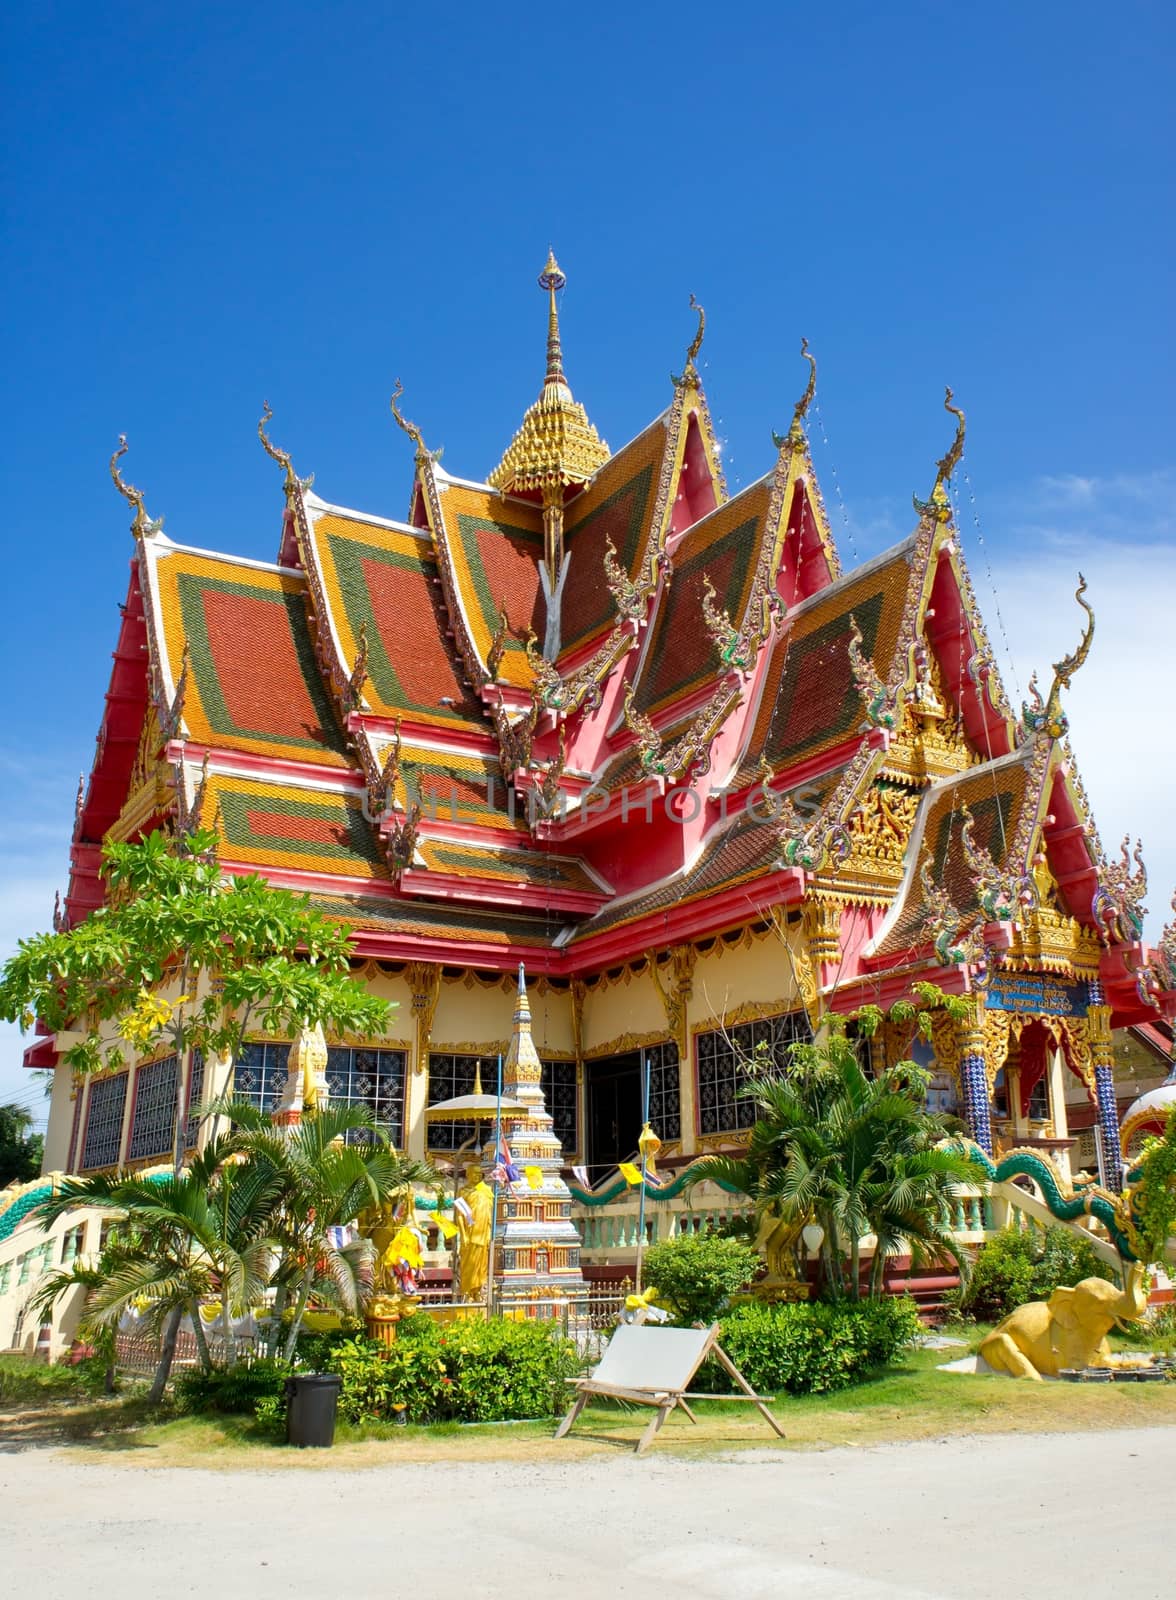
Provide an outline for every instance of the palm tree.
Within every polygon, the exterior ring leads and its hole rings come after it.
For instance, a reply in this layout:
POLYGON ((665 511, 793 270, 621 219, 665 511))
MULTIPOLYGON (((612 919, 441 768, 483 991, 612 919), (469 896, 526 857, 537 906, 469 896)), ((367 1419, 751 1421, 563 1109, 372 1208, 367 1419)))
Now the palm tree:
POLYGON ((906 1249, 915 1263, 951 1258, 964 1273, 967 1263, 950 1233, 951 1201, 955 1188, 980 1176, 968 1156, 939 1146, 951 1131, 946 1120, 923 1110, 926 1074, 914 1062, 903 1062, 874 1079, 863 1069, 848 1039, 835 1033, 823 1045, 793 1045, 787 1067, 778 1070, 763 1054, 747 1062, 748 1093, 759 1113, 743 1157, 715 1155, 698 1162, 689 1170, 688 1185, 710 1179, 749 1194, 758 1209, 788 1220, 815 1220, 824 1230, 822 1253, 826 1280, 834 1295, 860 1295, 860 1239, 873 1232, 877 1242, 870 1278, 870 1294, 881 1293, 886 1258, 906 1249), (849 1259, 848 1285, 844 1264, 849 1259))
MULTIPOLYGON (((267 1285, 269 1263, 277 1243, 269 1224, 278 1193, 272 1174, 225 1163, 225 1141, 213 1141, 181 1174, 142 1175, 118 1173, 67 1179, 40 1209, 48 1221, 84 1205, 120 1218, 116 1249, 97 1283, 90 1286, 86 1317, 96 1325, 114 1327, 129 1306, 144 1306, 150 1330, 163 1329, 160 1359, 149 1397, 160 1400, 170 1374, 180 1318, 189 1313, 202 1367, 210 1371, 212 1360, 200 1315, 201 1302, 219 1297, 227 1336, 230 1316, 259 1303, 267 1285)), ((57 1294, 77 1280, 61 1274, 57 1294)))
POLYGON ((342 1247, 332 1241, 331 1230, 351 1224, 364 1210, 411 1200, 416 1184, 437 1184, 439 1177, 431 1165, 397 1154, 367 1108, 357 1105, 329 1106, 288 1129, 274 1127, 268 1114, 247 1102, 226 1101, 215 1109, 233 1124, 224 1144, 265 1180, 274 1197, 270 1223, 276 1249, 270 1280, 276 1291, 270 1348, 276 1354, 283 1314, 292 1300, 293 1310, 284 1348, 284 1357, 291 1360, 311 1297, 325 1301, 352 1315, 362 1303, 373 1252, 367 1239, 342 1247), (349 1135, 358 1135, 357 1142, 346 1142, 349 1135))

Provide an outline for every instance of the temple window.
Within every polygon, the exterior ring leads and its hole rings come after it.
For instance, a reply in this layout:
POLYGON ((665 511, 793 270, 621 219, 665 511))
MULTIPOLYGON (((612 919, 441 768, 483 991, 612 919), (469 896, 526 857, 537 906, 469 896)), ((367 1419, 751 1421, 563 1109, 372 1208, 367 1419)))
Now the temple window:
POLYGON ((553 1119, 553 1131, 559 1139, 565 1158, 579 1152, 577 1069, 575 1061, 542 1061, 540 1082, 547 1108, 553 1119))
MULTIPOLYGON (((406 1051, 331 1046, 327 1053, 326 1078, 330 1102, 334 1105, 362 1105, 368 1109, 396 1148, 403 1145, 406 1061, 406 1051)), ((234 1093, 265 1112, 276 1110, 287 1080, 289 1041, 249 1041, 234 1066, 234 1093)), ((350 1144, 366 1142, 368 1135, 365 1129, 350 1130, 345 1141, 350 1144)))
POLYGON ((779 1071, 787 1066, 791 1044, 810 1041, 811 1030, 804 1012, 791 1012, 718 1031, 700 1032, 696 1037, 698 1080, 699 1128, 704 1135, 751 1129, 757 1117, 753 1101, 741 1093, 749 1081, 749 1070, 758 1056, 779 1071))
POLYGON ((119 1160, 123 1115, 126 1101, 128 1074, 123 1072, 115 1076, 92 1082, 90 1086, 89 1102, 81 1164, 82 1171, 113 1165, 119 1160))
POLYGON ((993 1115, 999 1119, 1007 1120, 1009 1116, 1008 1084, 1005 1070, 1003 1066, 997 1073, 993 1085, 991 1100, 993 1115))
MULTIPOLYGON (((488 1058, 492 1069, 483 1079, 483 1091, 493 1093, 496 1074, 495 1058, 482 1055, 430 1052, 428 1060, 428 1105, 432 1105, 473 1093, 480 1063, 485 1071, 488 1058)), ((439 1122, 427 1125, 428 1148, 437 1151, 455 1151, 479 1134, 480 1124, 472 1122, 439 1122)))
POLYGON ((188 1116, 185 1137, 185 1148, 190 1150, 195 1148, 199 1134, 200 1122, 199 1110, 204 1090, 204 1054, 198 1050, 193 1052, 189 1072, 187 1095, 188 1116))
MULTIPOLYGON (((347 1104, 365 1106, 383 1130, 394 1147, 402 1148, 404 1137, 405 1084, 407 1061, 406 1051, 398 1050, 340 1047, 328 1049, 326 1076, 330 1100, 333 1105, 347 1104)), ((366 1143, 370 1135, 363 1129, 355 1129, 347 1135, 347 1143, 366 1143)))
POLYGON ((249 1102, 263 1112, 272 1112, 277 1109, 286 1080, 289 1042, 251 1041, 244 1045, 233 1069, 233 1097, 249 1102))
POLYGON ((1050 1115, 1048 1086, 1044 1075, 1036 1082, 1031 1091, 1028 1102, 1028 1118, 1034 1121, 1047 1121, 1050 1115))
POLYGON ((172 1054, 139 1068, 135 1076, 132 1119, 127 1156, 130 1161, 168 1154, 172 1149, 175 1129, 178 1055, 172 1054))
POLYGON ((62 1242, 61 1265, 68 1266, 82 1253, 84 1246, 85 1224, 80 1224, 63 1235, 62 1242))

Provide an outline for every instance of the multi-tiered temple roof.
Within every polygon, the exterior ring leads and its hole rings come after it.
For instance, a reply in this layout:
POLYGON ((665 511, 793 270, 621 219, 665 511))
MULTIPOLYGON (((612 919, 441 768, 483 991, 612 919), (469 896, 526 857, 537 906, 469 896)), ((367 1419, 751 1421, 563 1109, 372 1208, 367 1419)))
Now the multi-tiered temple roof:
POLYGON ((565 378, 556 297, 564 278, 552 256, 539 279, 548 296, 547 364, 541 392, 485 481, 451 476, 392 402, 414 449, 407 521, 356 511, 322 498, 259 427, 264 447, 283 469, 285 505, 272 565, 174 543, 111 464, 134 510, 135 555, 94 767, 79 799, 66 915, 75 920, 100 902, 100 843, 170 821, 216 824, 224 866, 301 888, 352 925, 361 954, 575 976, 642 952, 803 906, 816 931, 814 982, 851 1005, 915 974, 979 971, 989 953, 1065 972, 1080 948, 1098 966, 1117 1017, 1130 1021, 1163 975, 1139 940, 1140 874, 1105 862, 1069 746, 1059 697, 1090 644, 1058 666, 1050 696, 1012 712, 979 616, 947 493, 963 442, 963 424, 902 544, 843 574, 805 436, 816 368, 763 478, 730 495, 696 364, 704 319, 663 414, 611 456, 565 378))

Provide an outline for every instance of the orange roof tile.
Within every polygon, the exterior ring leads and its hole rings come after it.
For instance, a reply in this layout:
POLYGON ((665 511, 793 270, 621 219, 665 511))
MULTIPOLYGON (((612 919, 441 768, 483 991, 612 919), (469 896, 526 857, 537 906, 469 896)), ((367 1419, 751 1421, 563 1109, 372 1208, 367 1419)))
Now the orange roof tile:
POLYGON ((427 536, 363 520, 332 507, 320 512, 307 507, 313 554, 344 662, 353 663, 359 652, 359 628, 364 625, 368 642, 368 676, 363 695, 376 715, 404 715, 417 722, 443 727, 461 724, 483 726, 480 704, 471 693, 447 636, 448 622, 437 578, 437 563, 427 536))
POLYGON ((349 765, 342 733, 317 665, 306 619, 306 581, 300 573, 271 569, 156 542, 150 550, 158 596, 159 624, 157 631, 173 682, 178 678, 185 644, 190 655, 190 670, 182 717, 193 740, 225 750, 244 750, 335 767, 349 765))

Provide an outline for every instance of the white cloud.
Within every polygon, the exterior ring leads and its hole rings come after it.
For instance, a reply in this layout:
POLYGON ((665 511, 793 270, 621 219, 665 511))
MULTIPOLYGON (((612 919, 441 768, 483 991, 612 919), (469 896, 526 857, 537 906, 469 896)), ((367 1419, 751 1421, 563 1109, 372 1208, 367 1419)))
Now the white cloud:
MULTIPOLYGON (((1176 502, 1176 473, 1152 473, 1142 478, 1044 479, 1023 501, 1029 516, 1009 519, 1004 530, 1012 546, 994 559, 996 585, 1022 695, 1030 672, 1036 669, 1043 694, 1049 691, 1053 662, 1075 649, 1086 617, 1072 600, 1079 569, 1084 573, 1097 621, 1092 653, 1064 698, 1075 753, 1105 849, 1113 856, 1124 833, 1142 837, 1149 876, 1148 939, 1154 939, 1170 915, 1169 902, 1176 880, 1176 838, 1172 825, 1171 796, 1176 785, 1176 742, 1170 738, 1172 678, 1167 654, 1176 630, 1176 533, 1171 538, 1171 505, 1176 502), (1108 528, 1122 522, 1127 502, 1136 507, 1135 538, 1112 537, 1108 528), (1053 516, 1047 524, 1035 520, 1052 496, 1053 516)), ((1002 653, 993 600, 981 572, 976 572, 978 596, 998 656, 1002 653)), ((1012 699, 1014 687, 1007 660, 999 662, 1012 699)))

